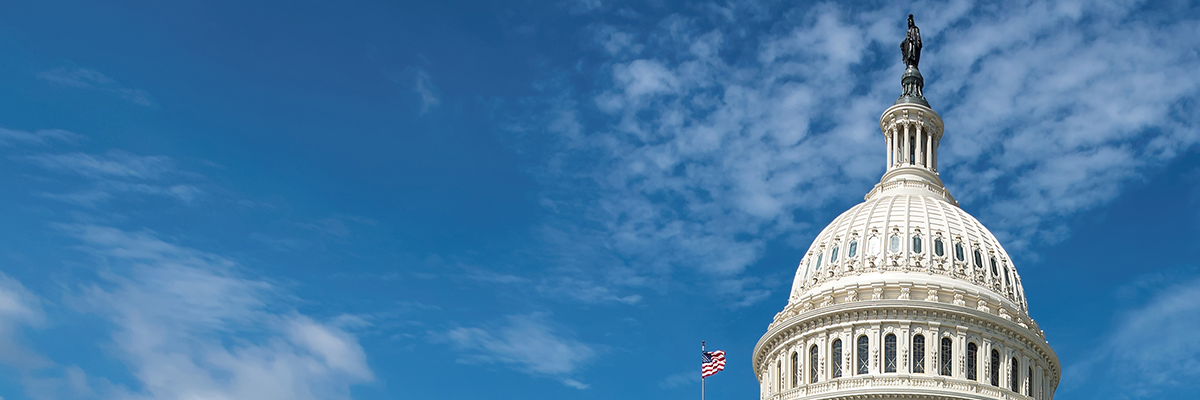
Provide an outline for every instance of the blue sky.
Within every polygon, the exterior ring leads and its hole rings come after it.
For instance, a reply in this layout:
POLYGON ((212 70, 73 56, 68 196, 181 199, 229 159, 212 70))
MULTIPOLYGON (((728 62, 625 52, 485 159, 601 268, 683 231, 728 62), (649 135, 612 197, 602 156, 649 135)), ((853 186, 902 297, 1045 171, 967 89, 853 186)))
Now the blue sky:
POLYGON ((1200 388, 1200 228, 1200 5, 1193 1, 1086 1, 806 3, 778 2, 431 2, 49 1, 0 3, 0 251, 0 396, 4 399, 153 399, 694 398, 699 390, 698 341, 728 352, 728 368, 707 382, 709 399, 755 397, 759 389, 749 365, 752 347, 785 302, 794 269, 817 230, 861 199, 883 172, 884 146, 875 121, 899 93, 899 44, 909 12, 923 30, 926 97, 947 123, 939 165, 954 196, 999 236, 1021 272, 1032 312, 1063 361, 1059 399, 1185 398, 1200 388))

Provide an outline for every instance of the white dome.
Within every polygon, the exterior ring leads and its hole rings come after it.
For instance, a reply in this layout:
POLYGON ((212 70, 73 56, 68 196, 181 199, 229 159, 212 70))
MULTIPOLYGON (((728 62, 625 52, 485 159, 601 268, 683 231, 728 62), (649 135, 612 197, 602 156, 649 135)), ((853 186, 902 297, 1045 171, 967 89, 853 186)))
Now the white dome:
POLYGON ((796 273, 789 302, 799 302, 825 291, 838 291, 839 287, 869 285, 886 275, 895 282, 940 284, 943 289, 953 288, 977 297, 985 291, 992 296, 983 295, 1024 313, 1026 303, 1019 276, 1011 264, 1011 259, 995 237, 980 222, 944 197, 925 193, 881 195, 890 191, 885 189, 868 195, 868 200, 853 207, 836 218, 818 235, 806 253, 796 273))

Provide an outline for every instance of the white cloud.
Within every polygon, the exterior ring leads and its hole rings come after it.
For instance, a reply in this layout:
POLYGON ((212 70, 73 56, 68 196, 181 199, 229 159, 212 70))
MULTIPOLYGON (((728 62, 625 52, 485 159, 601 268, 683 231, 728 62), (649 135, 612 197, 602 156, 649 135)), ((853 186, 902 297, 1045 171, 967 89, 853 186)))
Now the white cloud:
POLYGON ((676 373, 668 376, 661 381, 660 380, 659 386, 665 388, 674 388, 686 385, 697 383, 702 379, 698 370, 691 370, 689 371, 676 373))
POLYGON ((23 157, 23 159, 47 169, 62 172, 69 172, 92 178, 110 177, 144 179, 156 179, 169 172, 174 171, 174 162, 170 158, 162 156, 141 156, 121 151, 110 151, 103 155, 96 155, 81 153, 57 154, 43 154, 23 157))
POLYGON ((20 144, 46 145, 55 142, 71 143, 82 141, 84 137, 65 130, 55 129, 47 129, 30 132, 0 128, 0 145, 8 146, 20 144))
MULTIPOLYGON (((323 323, 295 312, 282 301, 284 295, 271 283, 242 276, 236 262, 220 256, 168 243, 149 232, 133 233, 107 227, 84 225, 59 225, 64 232, 83 241, 83 249, 108 268, 100 273, 106 280, 86 289, 85 293, 72 301, 76 308, 103 316, 115 326, 111 348, 138 382, 137 388, 118 388, 113 396, 121 398, 187 399, 200 398, 309 399, 348 398, 350 385, 375 379, 356 336, 339 327, 341 323, 323 323)), ((91 371, 102 376, 105 371, 91 371)))
POLYGON ((636 34, 622 31, 615 27, 610 25, 601 25, 594 28, 595 41, 599 44, 612 56, 617 56, 627 52, 634 54, 640 53, 645 46, 635 42, 636 34))
POLYGON ((1137 285, 1149 283, 1138 290, 1150 290, 1151 295, 1144 305, 1128 311, 1113 325, 1113 329, 1090 357, 1064 369, 1064 376, 1060 391, 1068 394, 1080 389, 1080 385, 1086 382, 1102 382, 1115 388, 1116 398, 1135 398, 1158 397, 1161 392, 1184 388, 1197 389, 1196 382, 1200 381, 1200 342, 1197 342, 1195 332, 1200 331, 1200 279, 1193 278, 1181 281, 1175 280, 1166 281, 1158 279, 1133 283, 1137 285))
POLYGON ((35 327, 43 325, 45 317, 41 308, 41 300, 30 292, 19 282, 0 272, 0 363, 16 366, 25 369, 40 368, 49 365, 49 361, 29 349, 22 341, 21 331, 27 327, 35 327))
MULTIPOLYGON (((556 143, 540 177, 548 188, 541 202, 562 219, 546 232, 569 236, 559 253, 567 254, 589 245, 601 256, 556 270, 583 280, 599 262, 629 267, 650 281, 667 279, 677 267, 701 272, 725 281, 760 259, 769 241, 782 239, 796 246, 831 218, 825 207, 860 197, 878 180, 883 168, 883 142, 876 118, 899 95, 898 43, 903 36, 905 3, 852 13, 832 3, 806 10, 778 10, 777 29, 748 28, 744 23, 761 21, 758 10, 714 9, 711 15, 669 16, 650 31, 627 32, 638 40, 620 46, 643 46, 648 57, 628 62, 615 55, 597 65, 595 87, 570 87, 549 96, 542 126, 556 143)), ((1142 177, 1200 141, 1194 104, 1200 85, 1200 61, 1193 50, 1200 46, 1200 24, 1191 20, 1159 18, 1133 4, 1083 4, 1040 1, 983 6, 966 0, 920 6, 933 12, 916 17, 926 39, 923 60, 927 97, 945 119, 947 130, 941 153, 942 176, 966 208, 980 216, 1011 249, 1056 242, 1070 234, 1057 223, 1064 217, 1105 204, 1120 194, 1125 183, 1142 177)), ((770 287, 746 281, 743 289, 728 293, 743 305, 764 297, 770 287)), ((597 44, 609 55, 611 36, 596 35, 597 44)), ((600 276, 602 286, 623 286, 600 276)))
POLYGON ((437 94, 437 90, 432 81, 431 77, 423 70, 416 71, 416 77, 413 90, 418 94, 421 104, 421 114, 427 113, 440 105, 440 100, 437 94))
POLYGON ((165 182, 170 178, 177 178, 191 174, 181 173, 176 167, 175 161, 169 157, 161 156, 142 156, 115 150, 102 155, 81 153, 53 154, 44 154, 16 157, 16 159, 30 163, 51 171, 82 176, 93 180, 93 185, 90 189, 63 194, 57 193, 44 193, 44 197, 65 202, 86 206, 94 206, 101 202, 110 200, 120 193, 130 193, 174 198, 185 203, 190 203, 206 193, 201 187, 188 183, 177 183, 165 182))
POLYGON ((38 73, 37 77, 55 85, 78 88, 97 89, 115 94, 123 99, 138 105, 150 107, 154 106, 154 102, 148 92, 140 89, 127 87, 98 71, 91 69, 79 67, 62 67, 38 73))
POLYGON ((446 340, 462 354, 458 362, 469 363, 485 363, 506 364, 529 374, 555 377, 568 386, 584 389, 587 385, 569 377, 596 355, 596 350, 591 346, 560 334, 552 327, 544 314, 507 316, 505 325, 482 328, 472 327, 459 327, 443 333, 435 333, 437 341, 446 340))

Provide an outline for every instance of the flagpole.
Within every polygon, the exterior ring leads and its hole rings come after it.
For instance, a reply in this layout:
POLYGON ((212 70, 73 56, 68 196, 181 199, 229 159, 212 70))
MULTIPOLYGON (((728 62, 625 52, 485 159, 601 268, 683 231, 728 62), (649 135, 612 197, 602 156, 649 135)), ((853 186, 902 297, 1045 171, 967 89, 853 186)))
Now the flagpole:
MULTIPOLYGON (((705 396, 705 391, 704 386, 705 382, 705 378, 702 370, 702 400, 704 400, 705 396)), ((705 343, 702 339, 702 355, 705 351, 705 343)))

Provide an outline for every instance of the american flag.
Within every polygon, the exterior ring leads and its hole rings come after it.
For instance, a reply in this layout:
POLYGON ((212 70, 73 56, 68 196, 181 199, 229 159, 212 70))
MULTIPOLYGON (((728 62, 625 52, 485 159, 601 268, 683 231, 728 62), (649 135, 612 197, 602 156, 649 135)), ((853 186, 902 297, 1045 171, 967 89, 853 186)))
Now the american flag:
POLYGON ((710 352, 702 352, 703 361, 702 364, 702 379, 715 374, 725 368, 725 352, 721 350, 710 352))

